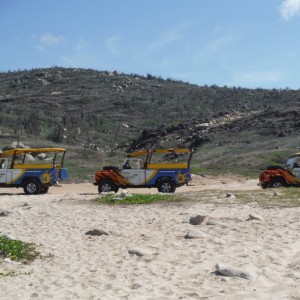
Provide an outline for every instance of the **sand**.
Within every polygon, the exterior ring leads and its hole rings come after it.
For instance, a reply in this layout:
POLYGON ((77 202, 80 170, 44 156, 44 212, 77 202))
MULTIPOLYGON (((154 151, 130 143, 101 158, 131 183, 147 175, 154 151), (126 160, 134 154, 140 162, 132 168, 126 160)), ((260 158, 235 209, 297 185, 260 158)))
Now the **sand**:
MULTIPOLYGON (((98 196, 96 187, 89 183, 77 184, 67 184, 61 187, 51 188, 47 195, 25 196, 20 189, 0 189, 0 211, 5 210, 9 212, 7 216, 0 217, 0 235, 9 234, 22 241, 36 243, 41 256, 29 264, 18 264, 0 259, 0 273, 16 272, 16 276, 0 276, 0 299, 300 299, 300 208, 259 207, 255 201, 247 204, 235 203, 234 191, 251 194, 259 190, 256 180, 247 180, 242 178, 228 176, 223 178, 203 177, 194 178, 193 185, 177 189, 176 193, 182 193, 187 201, 176 203, 161 203, 149 205, 114 206, 100 205, 90 201, 98 196), (207 216, 201 225, 191 225, 189 219, 198 215, 207 216), (86 235, 87 232, 97 229, 106 233, 99 236, 86 235), (210 204, 200 201, 205 197, 211 199, 210 204), (220 273, 225 268, 225 275, 220 273)), ((158 193, 155 189, 127 190, 131 193, 158 193)), ((275 191, 266 191, 267 195, 271 195, 275 191)))

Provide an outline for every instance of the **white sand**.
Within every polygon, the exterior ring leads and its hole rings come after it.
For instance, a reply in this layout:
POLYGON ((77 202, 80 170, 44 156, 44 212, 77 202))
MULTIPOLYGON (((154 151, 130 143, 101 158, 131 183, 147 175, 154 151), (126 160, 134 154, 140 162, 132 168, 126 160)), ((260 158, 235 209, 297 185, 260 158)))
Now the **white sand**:
MULTIPOLYGON (((14 271, 19 275, 0 277, 0 299, 300 299, 300 208, 259 208, 255 203, 248 205, 217 203, 206 204, 194 202, 155 204, 143 206, 110 206, 94 204, 89 201, 98 195, 96 187, 90 184, 80 184, 51 189, 47 195, 29 196, 23 195, 22 190, 0 189, 0 210, 12 211, 7 217, 0 217, 0 235, 9 234, 23 241, 36 243, 43 257, 39 258, 27 265, 23 265, 5 262, 0 263, 0 274, 14 271), (215 267, 217 263, 238 268, 242 267, 258 276, 252 281, 238 277, 227 277, 216 274, 215 267), (217 224, 193 226, 189 222, 189 218, 200 214, 214 220, 217 224), (95 236, 84 235, 86 232, 94 229, 105 230, 109 235, 95 236), (200 232, 199 238, 190 239, 183 238, 190 231, 200 232), (149 255, 139 257, 128 252, 137 249, 149 255), (252 219, 247 221, 250 214, 264 218, 261 220, 252 219)), ((228 178, 212 182, 210 178, 198 178, 194 182, 194 186, 181 188, 176 191, 186 193, 187 201, 191 192, 195 196, 198 190, 211 191, 217 188, 224 191, 232 189, 241 190, 247 193, 258 189, 256 182, 228 178)), ((150 189, 142 191, 156 193, 156 189, 150 189)))

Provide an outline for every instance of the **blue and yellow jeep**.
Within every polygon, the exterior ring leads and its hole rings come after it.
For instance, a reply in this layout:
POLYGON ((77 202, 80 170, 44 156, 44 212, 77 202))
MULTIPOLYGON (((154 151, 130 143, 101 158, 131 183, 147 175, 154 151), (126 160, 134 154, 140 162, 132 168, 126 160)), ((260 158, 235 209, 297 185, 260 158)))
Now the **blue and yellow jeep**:
POLYGON ((20 148, 3 151, 5 152, 0 153, 0 187, 17 187, 15 188, 23 187, 25 194, 34 194, 47 193, 49 188, 57 183, 59 179, 63 180, 68 178, 68 173, 67 169, 63 167, 63 163, 66 151, 65 149, 61 148, 20 148))
POLYGON ((158 191, 164 193, 173 193, 177 187, 183 186, 192 180, 191 176, 190 163, 193 151, 190 149, 149 149, 135 152, 128 154, 127 157, 120 168, 112 166, 104 166, 103 169, 96 172, 94 185, 97 185, 99 193, 112 191, 117 192, 119 188, 139 188, 144 187, 149 188, 154 187, 158 188, 158 191))

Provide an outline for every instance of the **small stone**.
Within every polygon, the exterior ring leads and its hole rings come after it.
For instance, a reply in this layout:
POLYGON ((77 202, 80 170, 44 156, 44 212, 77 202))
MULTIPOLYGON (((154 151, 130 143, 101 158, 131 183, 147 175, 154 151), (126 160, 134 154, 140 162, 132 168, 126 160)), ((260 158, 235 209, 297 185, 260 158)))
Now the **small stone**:
POLYGON ((4 210, 2 211, 0 211, 0 216, 2 217, 9 216, 7 215, 11 212, 4 210))
POLYGON ((192 230, 188 232, 185 236, 186 239, 204 238, 207 237, 207 234, 200 231, 198 231, 192 230))
POLYGON ((195 225, 199 225, 203 223, 206 218, 206 216, 202 215, 198 215, 195 217, 191 217, 189 222, 191 223, 189 224, 195 225))
POLYGON ((34 207, 27 205, 29 206, 25 206, 24 205, 23 210, 29 210, 33 208, 34 207))
POLYGON ((142 286, 136 283, 132 285, 131 288, 132 289, 137 289, 141 287, 142 287, 142 286))
POLYGON ((223 277, 221 281, 225 282, 229 282, 230 280, 230 278, 228 277, 223 277))
POLYGON ((213 219, 209 218, 207 221, 206 225, 217 225, 220 223, 218 221, 213 219))
POLYGON ((214 243, 220 245, 226 245, 227 243, 227 241, 220 238, 217 238, 213 239, 214 243))
POLYGON ((128 250, 128 253, 132 255, 135 255, 140 257, 149 255, 153 254, 148 250, 139 248, 132 248, 128 250))
POLYGON ((235 195, 231 193, 227 193, 226 195, 226 199, 227 198, 235 199, 237 197, 235 195))
POLYGON ((240 277, 248 280, 253 281, 257 278, 257 275, 255 271, 249 269, 233 267, 221 264, 217 264, 216 267, 216 269, 220 274, 231 277, 240 277))
POLYGON ((263 217, 262 217, 259 215, 253 214, 249 214, 249 216, 248 220, 256 220, 263 221, 263 217))
POLYGON ((93 229, 95 230, 91 230, 85 233, 87 234, 84 235, 99 236, 104 235, 108 235, 108 233, 103 230, 93 229))
POLYGON ((14 261, 9 258, 4 258, 3 262, 4 261, 6 263, 18 265, 22 263, 15 261, 14 261))
POLYGON ((3 236, 11 240, 16 240, 16 239, 13 235, 9 234, 6 234, 3 236))
POLYGON ((120 195, 122 197, 126 197, 130 195, 128 192, 129 191, 122 191, 120 195))

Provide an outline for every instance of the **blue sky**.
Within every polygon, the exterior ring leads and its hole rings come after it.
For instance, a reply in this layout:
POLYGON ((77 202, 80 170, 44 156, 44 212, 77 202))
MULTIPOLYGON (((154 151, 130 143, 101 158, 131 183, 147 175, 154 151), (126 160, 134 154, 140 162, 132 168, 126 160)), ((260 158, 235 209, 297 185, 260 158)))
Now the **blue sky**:
POLYGON ((300 0, 84 0, 0 0, 0 72, 58 66, 87 68, 145 75, 149 74, 169 78, 200 85, 210 85, 258 88, 283 88, 300 89, 300 0))

